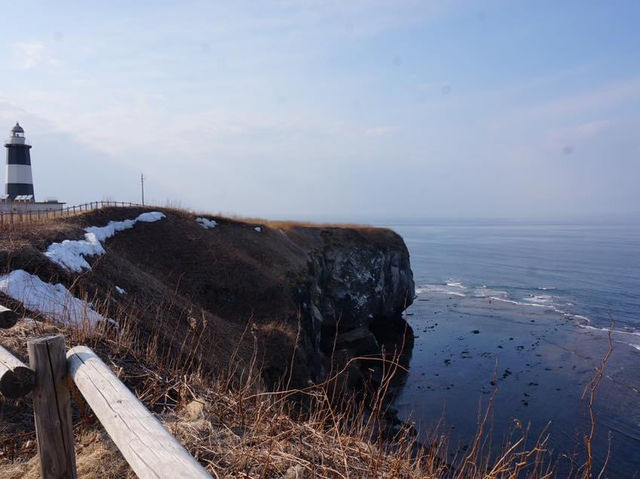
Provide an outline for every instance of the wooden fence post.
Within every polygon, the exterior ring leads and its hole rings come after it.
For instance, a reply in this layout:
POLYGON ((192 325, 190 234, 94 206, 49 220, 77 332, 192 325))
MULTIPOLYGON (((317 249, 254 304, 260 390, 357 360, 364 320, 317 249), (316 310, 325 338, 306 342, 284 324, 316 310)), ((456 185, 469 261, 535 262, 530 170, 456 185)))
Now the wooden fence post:
POLYGON ((35 387, 33 393, 33 403, 36 432, 41 468, 41 478, 46 479, 77 479, 76 469, 70 399, 70 392, 67 383, 68 378, 64 335, 42 337, 28 341, 28 346, 30 366, 35 372, 35 387))

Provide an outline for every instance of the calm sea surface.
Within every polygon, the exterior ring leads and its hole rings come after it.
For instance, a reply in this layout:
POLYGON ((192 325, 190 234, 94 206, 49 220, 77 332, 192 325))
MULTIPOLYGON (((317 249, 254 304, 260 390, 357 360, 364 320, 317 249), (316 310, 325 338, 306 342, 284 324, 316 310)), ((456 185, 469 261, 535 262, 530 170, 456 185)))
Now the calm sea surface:
POLYGON ((463 455, 477 426, 478 412, 497 388, 490 416, 495 448, 512 432, 517 433, 530 424, 529 437, 534 439, 543 432, 552 434, 549 444, 559 456, 558 470, 569 471, 582 458, 587 408, 581 395, 609 346, 607 330, 614 320, 613 350, 594 404, 596 415, 595 464, 604 464, 610 441, 609 477, 634 477, 640 470, 640 225, 460 225, 392 226, 404 239, 410 252, 418 297, 406 316, 416 335, 410 374, 396 403, 402 414, 415 420, 424 440, 429 440, 437 424, 448 437, 451 457, 463 455))

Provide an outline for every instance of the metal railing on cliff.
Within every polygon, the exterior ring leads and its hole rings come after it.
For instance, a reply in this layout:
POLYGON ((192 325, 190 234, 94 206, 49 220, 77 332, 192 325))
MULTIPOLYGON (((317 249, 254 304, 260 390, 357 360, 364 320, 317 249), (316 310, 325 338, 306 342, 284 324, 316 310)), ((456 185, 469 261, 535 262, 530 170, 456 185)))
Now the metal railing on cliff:
POLYGON ((43 211, 35 210, 31 210, 4 212, 0 212, 0 226, 21 223, 37 223, 46 221, 50 219, 73 216, 83 212, 89 211, 106 207, 140 207, 145 205, 129 202, 107 201, 96 201, 67 207, 57 210, 49 210, 43 211))

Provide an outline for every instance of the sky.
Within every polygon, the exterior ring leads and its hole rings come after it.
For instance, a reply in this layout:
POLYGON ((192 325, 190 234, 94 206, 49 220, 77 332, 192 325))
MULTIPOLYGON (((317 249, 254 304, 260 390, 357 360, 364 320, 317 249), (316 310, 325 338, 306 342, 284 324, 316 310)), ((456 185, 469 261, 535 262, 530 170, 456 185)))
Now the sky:
POLYGON ((94 1, 74 2, 26 1, 1 3, 4 21, 0 34, 0 135, 19 120, 30 144, 36 197, 76 204, 94 200, 140 201, 140 172, 145 175, 146 202, 206 212, 269 218, 369 220, 384 218, 532 218, 640 216, 640 1, 445 1, 360 0, 215 2, 205 1, 94 1))

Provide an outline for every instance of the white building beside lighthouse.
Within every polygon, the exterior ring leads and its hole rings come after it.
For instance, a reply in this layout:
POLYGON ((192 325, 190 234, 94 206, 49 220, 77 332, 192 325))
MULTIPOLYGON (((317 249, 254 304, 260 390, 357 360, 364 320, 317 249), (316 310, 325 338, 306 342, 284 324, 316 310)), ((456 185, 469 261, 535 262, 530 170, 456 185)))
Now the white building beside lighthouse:
POLYGON ((4 146, 7 150, 6 155, 5 183, 4 194, 0 195, 0 212, 16 212, 61 210, 64 204, 57 201, 36 202, 35 198, 30 153, 31 146, 26 143, 24 129, 18 123, 11 129, 9 137, 4 146))

